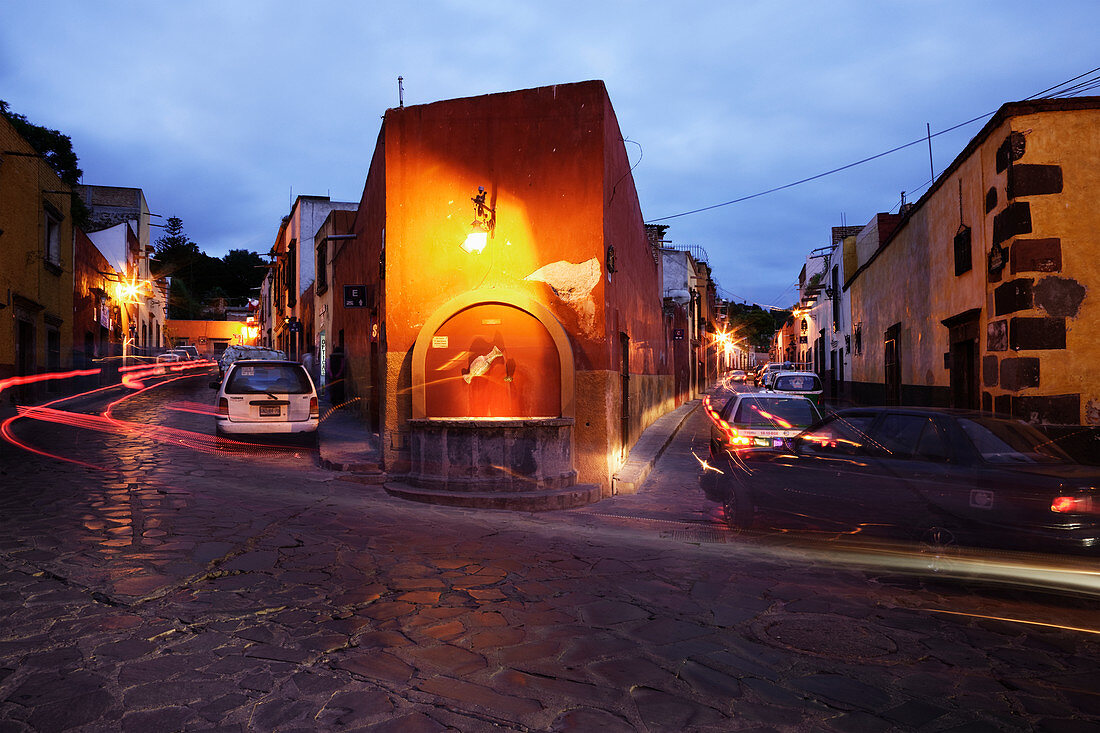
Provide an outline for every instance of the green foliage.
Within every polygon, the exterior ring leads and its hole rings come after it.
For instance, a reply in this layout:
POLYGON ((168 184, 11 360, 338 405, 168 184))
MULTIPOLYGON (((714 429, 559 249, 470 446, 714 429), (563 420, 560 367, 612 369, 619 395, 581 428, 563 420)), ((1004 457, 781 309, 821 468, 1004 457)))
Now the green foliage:
POLYGON ((182 219, 172 216, 166 222, 164 234, 154 242, 155 258, 152 263, 153 274, 159 277, 168 276, 172 278, 169 299, 169 319, 200 319, 205 317, 205 302, 215 298, 224 298, 232 305, 244 305, 262 281, 264 274, 262 258, 256 253, 245 250, 231 250, 222 260, 207 255, 185 234, 182 219))
POLYGON ((748 343, 760 350, 766 350, 769 346, 773 335, 789 316, 789 311, 775 310, 766 310, 755 304, 741 304, 730 302, 727 307, 728 323, 729 330, 747 338, 748 343))
MULTIPOLYGON (((83 173, 78 164, 78 157, 73 149, 70 137, 58 131, 32 123, 23 115, 12 112, 7 102, 0 99, 0 112, 58 175, 65 184, 72 186, 79 185, 83 173)), ((71 198, 73 222, 79 227, 86 227, 89 214, 87 207, 79 196, 74 193, 71 198)))

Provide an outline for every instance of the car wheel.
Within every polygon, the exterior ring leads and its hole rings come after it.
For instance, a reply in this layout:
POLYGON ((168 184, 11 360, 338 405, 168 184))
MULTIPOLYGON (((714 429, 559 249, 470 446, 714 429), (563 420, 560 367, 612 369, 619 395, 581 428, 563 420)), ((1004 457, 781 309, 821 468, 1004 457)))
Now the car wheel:
POLYGON ((725 497, 723 501, 723 507, 725 520, 730 529, 739 531, 750 528, 753 523, 755 508, 751 495, 747 487, 737 478, 731 477, 725 483, 725 497))

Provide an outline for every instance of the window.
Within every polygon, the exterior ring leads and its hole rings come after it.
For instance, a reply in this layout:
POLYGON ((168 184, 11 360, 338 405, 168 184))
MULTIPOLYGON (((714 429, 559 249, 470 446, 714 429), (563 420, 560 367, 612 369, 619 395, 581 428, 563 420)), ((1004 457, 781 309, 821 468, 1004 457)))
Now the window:
POLYGON ((815 455, 853 456, 862 453, 864 446, 868 441, 866 433, 874 419, 874 415, 851 415, 828 420, 815 430, 805 433, 795 440, 799 452, 815 455))
POLYGON ((1070 458, 1045 435, 1036 429, 1022 422, 989 418, 965 418, 959 420, 959 425, 970 440, 973 446, 985 461, 992 463, 1053 463, 1072 462, 1070 458))
POLYGON ((317 294, 324 293, 327 289, 328 285, 327 278, 327 241, 323 241, 317 246, 316 265, 316 286, 315 290, 317 294))
POLYGON ((900 459, 914 458, 918 460, 942 462, 947 460, 949 454, 945 438, 933 419, 927 416, 915 415, 887 414, 876 434, 878 446, 888 457, 900 459))
POLYGON ((287 303, 288 308, 296 306, 297 285, 296 262, 297 253, 296 250, 296 240, 291 240, 288 246, 286 259, 287 265, 286 283, 287 303))
POLYGON ((777 391, 808 392, 813 392, 822 390, 822 385, 819 378, 814 374, 784 374, 775 378, 772 388, 777 391))
POLYGON ((958 276, 972 270, 971 238, 971 228, 962 226, 954 238, 954 253, 955 275, 958 276))
POLYGON ((741 399, 733 422, 738 426, 788 429, 792 427, 809 425, 819 418, 815 407, 810 401, 802 399, 786 399, 761 397, 741 399))
POLYGON ((225 394, 308 394, 312 392, 312 386, 306 371, 301 365, 275 362, 270 363, 252 363, 238 364, 230 376, 225 388, 225 394))
POLYGON ((47 263, 58 268, 61 266, 61 225, 62 217, 53 207, 46 204, 45 208, 44 247, 44 256, 47 263))
POLYGON ((833 266, 831 273, 831 291, 832 327, 834 332, 839 331, 840 327, 841 312, 839 272, 839 266, 833 266))

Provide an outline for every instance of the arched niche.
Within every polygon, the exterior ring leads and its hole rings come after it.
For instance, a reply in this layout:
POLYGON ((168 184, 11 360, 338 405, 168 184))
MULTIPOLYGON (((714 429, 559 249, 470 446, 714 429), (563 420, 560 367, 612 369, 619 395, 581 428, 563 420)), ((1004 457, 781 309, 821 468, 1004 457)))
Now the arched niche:
POLYGON ((554 315, 541 304, 522 293, 494 290, 468 292, 452 299, 435 311, 418 333, 412 353, 412 419, 444 417, 478 419, 492 415, 458 415, 462 412, 533 412, 529 414, 498 415, 520 419, 531 417, 575 417, 575 408, 573 352, 568 336, 554 315), (522 391, 545 390, 552 379, 557 381, 557 400, 521 395, 522 391), (491 409, 479 409, 479 398, 486 398, 491 409), (544 414, 550 405, 556 406, 557 414, 544 414), (437 402, 429 408, 429 395, 437 402))

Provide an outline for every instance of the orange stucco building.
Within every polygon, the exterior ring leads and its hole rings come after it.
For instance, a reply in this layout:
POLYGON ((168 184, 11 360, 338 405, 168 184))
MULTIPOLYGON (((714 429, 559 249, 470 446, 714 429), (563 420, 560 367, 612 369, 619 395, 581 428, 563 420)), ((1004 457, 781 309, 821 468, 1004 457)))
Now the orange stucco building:
POLYGON ((612 476, 642 429, 674 405, 674 388, 661 295, 660 259, 647 239, 621 133, 603 82, 589 81, 387 110, 352 230, 355 238, 326 247, 335 294, 330 329, 341 336, 348 355, 348 387, 380 429, 386 471, 428 491, 575 492, 577 483, 589 485, 585 500, 611 493, 612 476), (479 243, 466 244, 472 230, 484 235, 479 243))

